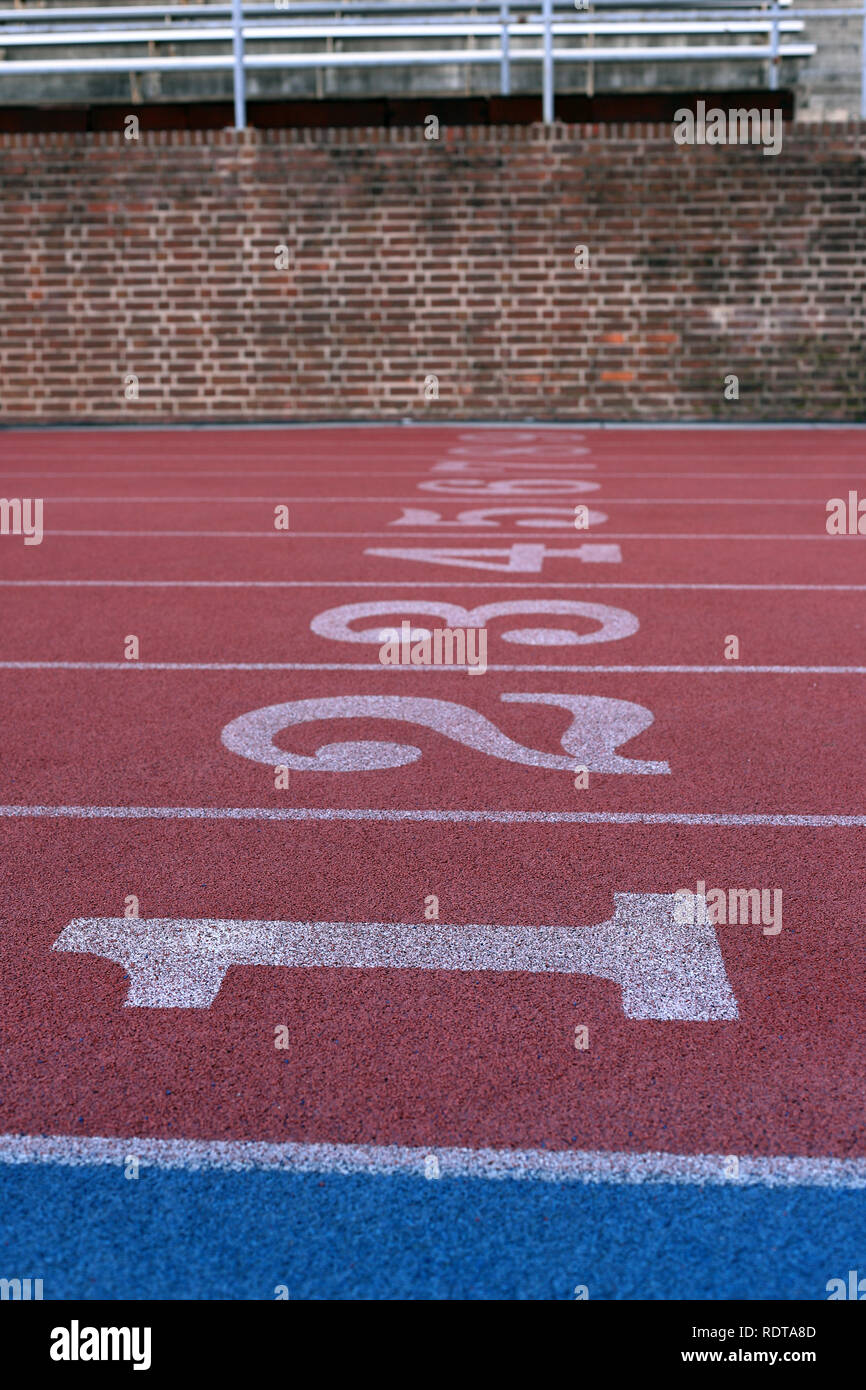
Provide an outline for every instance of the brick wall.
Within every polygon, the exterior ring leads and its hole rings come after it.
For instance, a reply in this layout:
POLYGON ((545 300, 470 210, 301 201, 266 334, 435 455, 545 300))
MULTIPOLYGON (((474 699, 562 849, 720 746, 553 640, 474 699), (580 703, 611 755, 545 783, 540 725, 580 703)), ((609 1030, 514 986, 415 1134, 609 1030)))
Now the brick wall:
POLYGON ((866 188, 863 125, 787 127, 780 157, 763 157, 760 147, 677 147, 669 125, 452 128, 428 142, 420 130, 161 131, 127 142, 120 133, 0 135, 0 422, 408 417, 641 419, 862 419, 866 382, 866 188), (740 399, 725 401, 722 382, 729 373, 739 377, 740 399), (589 247, 590 267, 575 270, 575 245, 589 247), (275 269, 275 248, 288 246, 289 269, 275 269), (438 399, 425 400, 424 378, 438 377, 438 399), (125 378, 138 377, 139 399, 125 399, 125 378))

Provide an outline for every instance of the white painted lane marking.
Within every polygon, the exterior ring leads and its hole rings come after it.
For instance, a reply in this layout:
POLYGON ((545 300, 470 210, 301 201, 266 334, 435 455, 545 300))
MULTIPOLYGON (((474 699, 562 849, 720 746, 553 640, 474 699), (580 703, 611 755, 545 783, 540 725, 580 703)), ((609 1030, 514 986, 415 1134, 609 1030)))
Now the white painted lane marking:
POLYGON ((680 825, 699 827, 840 828, 851 829, 866 828, 866 815, 810 813, 794 814, 750 813, 630 812, 566 812, 560 811, 420 809, 309 807, 189 807, 9 804, 0 807, 0 818, 220 820, 305 821, 354 821, 517 824, 680 825))
MULTIPOLYGON (((284 496, 264 497, 237 496, 223 497, 195 496, 191 497, 135 496, 76 497, 72 496, 45 497, 45 505, 142 504, 220 504, 244 505, 269 504, 322 504, 345 503, 374 505, 395 503, 418 504, 419 497, 363 496, 284 496)), ((825 499, 761 498, 708 498, 699 495, 688 498, 655 497, 651 498, 592 498, 593 504, 615 505, 688 505, 693 506, 716 505, 770 505, 780 508, 787 506, 808 506, 818 509, 823 519, 825 499)))
POLYGON ((360 969, 416 969, 580 974, 612 981, 621 987, 623 1013, 630 1019, 701 1021, 738 1018, 738 1011, 712 923, 682 924, 675 920, 675 894, 615 894, 613 919, 585 927, 545 926, 453 925, 438 923, 370 923, 103 918, 75 919, 59 934, 53 950, 90 954, 121 964, 131 977, 125 1006, 156 1008, 210 1008, 230 966, 360 969))
POLYGON ((259 763, 315 772, 360 773, 402 767, 421 760, 422 750, 415 745, 369 739, 324 744, 311 758, 276 746, 273 738, 285 729, 310 722, 338 720, 373 719, 401 721, 435 731, 472 750, 519 765, 575 772, 576 766, 600 773, 662 775, 671 772, 667 762, 619 756, 614 750, 650 727, 655 720, 651 711, 638 703, 600 696, 574 695, 562 692, 511 692, 498 695, 501 702, 552 705, 569 710, 573 720, 559 739, 565 754, 545 753, 512 740, 480 712, 462 703, 432 698, 351 694, 298 700, 256 708, 235 718, 222 729, 222 743, 230 752, 259 763))
MULTIPOLYGON (((295 528, 290 532, 262 531, 187 530, 87 530, 45 528, 44 536, 151 538, 157 537, 266 538, 285 540, 312 538, 393 538, 393 531, 311 531, 295 528)), ((831 536, 827 534, 795 533, 658 533, 612 532, 606 530, 600 535, 607 540, 632 540, 637 539, 683 541, 748 541, 866 541, 866 536, 831 536)), ((427 539, 489 537, 491 530, 475 530, 444 522, 436 532, 412 530, 411 539, 427 539)), ((534 523, 528 523, 523 531, 495 530, 497 538, 526 540, 526 532, 533 529, 534 523)), ((573 523, 561 529, 574 531, 573 523)))
MULTIPOLYGON (((528 589, 581 589, 709 591, 810 592, 866 592, 866 584, 793 584, 681 583, 649 583, 634 581, 587 581, 581 578, 567 582, 517 581, 493 579, 489 581, 459 581, 448 578, 428 581, 400 578, 401 586, 417 588, 433 588, 528 589)), ((395 581, 393 577, 381 580, 218 580, 28 579, 22 580, 0 579, 0 587, 184 588, 221 589, 256 589, 349 587, 354 588, 394 587, 395 581)))
MULTIPOLYGON (((764 481, 775 478, 792 479, 802 482, 821 481, 826 478, 849 478, 859 465, 852 462, 852 467, 844 471, 823 470, 810 472, 748 471, 727 472, 723 471, 651 470, 610 470, 603 464, 565 464, 552 462, 543 466, 566 471, 604 469, 605 478, 623 477, 632 478, 693 478, 757 479, 764 481)), ((0 471, 0 478, 49 477, 72 479, 83 477, 145 477, 152 483, 164 477, 239 477, 239 470, 162 469, 95 470, 52 470, 32 469, 25 465, 18 469, 0 471)), ((295 473, 288 469, 242 469, 242 477, 275 477, 291 481, 301 480, 309 475, 305 465, 299 464, 295 473)), ((432 465, 420 465, 417 470, 364 470, 364 476, 390 478, 426 478, 432 465)), ((335 477, 354 481, 357 476, 357 467, 339 469, 316 469, 316 477, 335 477)), ((519 464, 512 463, 505 466, 509 471, 519 468, 519 464)), ((488 464, 480 465, 487 471, 492 466, 488 464)))
POLYGON ((406 417, 399 420, 356 419, 339 421, 232 421, 155 423, 149 422, 99 424, 86 422, 62 425, 46 424, 5 424, 0 427, 0 436, 60 437, 98 435, 109 438, 114 434, 167 434, 189 435, 230 432, 235 433, 284 433, 290 436, 309 432, 328 433, 341 437, 359 431, 373 431, 391 435, 395 447, 405 447, 417 433, 456 434, 459 439, 471 440, 513 432, 516 438, 544 440, 544 436, 583 439, 586 431, 608 433, 620 430, 629 432, 718 434, 757 433, 855 433, 866 430, 866 425, 858 422, 769 420, 740 422, 707 420, 702 422, 603 420, 573 422, 508 420, 445 419, 423 420, 406 417))
MULTIPOLYGON (((310 631, 329 640, 382 645, 382 625, 359 630, 349 625, 357 619, 400 614, 401 619, 409 614, 420 614, 428 618, 434 614, 450 628, 468 627, 483 628, 494 618, 538 615, 580 618, 598 625, 584 634, 562 627, 551 629, 538 627, 499 631, 500 640, 534 646, 557 645, 584 645, 625 639, 639 631, 639 619, 629 611, 611 606, 564 599, 527 599, 484 605, 470 610, 438 598, 397 597, 339 606, 317 614, 310 622, 310 631)), ((412 627, 412 641, 421 641, 430 636, 430 629, 419 624, 412 627)))
MULTIPOLYGON (((164 671, 355 671, 381 672, 385 670, 403 672, 463 672, 474 668, 456 663, 450 666, 416 666, 384 667, 379 663, 345 662, 319 663, 167 662, 119 661, 0 661, 0 669, 32 670, 49 669, 63 670, 164 671)), ((866 666, 745 666, 734 663, 716 666, 658 665, 605 665, 495 664, 489 663, 485 670, 502 673, 527 672, 581 674, 775 674, 866 675, 866 666)))
POLYGON ((630 1185, 646 1183, 668 1185, 787 1188, 804 1187, 856 1190, 866 1189, 866 1158, 842 1159, 831 1157, 738 1155, 738 1178, 730 1178, 730 1154, 679 1154, 662 1152, 585 1151, 540 1149, 444 1148, 315 1143, 100 1137, 73 1135, 0 1135, 0 1163, 11 1165, 54 1165, 71 1167, 125 1165, 130 1155, 138 1156, 143 1166, 192 1172, 269 1170, 287 1173, 416 1177, 426 1182, 425 1161, 431 1153, 437 1157, 441 1179, 462 1178, 630 1185))
MULTIPOLYGON (((483 497, 493 501, 515 497, 543 498, 551 494, 582 494, 600 489, 601 483, 595 480, 575 479, 568 476, 575 468, 566 464, 565 472, 554 477, 540 477, 535 474, 528 478, 506 478, 502 479, 451 477, 422 481, 417 484, 418 491, 432 492, 443 500, 483 497)), ((454 465, 443 464, 438 467, 460 469, 470 473, 479 468, 477 464, 454 465)), ((480 467, 483 473, 492 468, 495 473, 501 470, 497 464, 480 467)), ((516 464, 511 467, 519 471, 525 466, 516 464)), ((505 464, 503 472, 511 466, 505 464)))
POLYGON ((538 573, 542 571, 545 559, 553 558, 579 561, 585 563, 617 564, 623 562, 619 545, 587 542, 562 549, 549 546, 544 542, 523 542, 504 547, 413 547, 370 548, 364 551, 365 555, 458 568, 468 568, 506 573, 538 573))

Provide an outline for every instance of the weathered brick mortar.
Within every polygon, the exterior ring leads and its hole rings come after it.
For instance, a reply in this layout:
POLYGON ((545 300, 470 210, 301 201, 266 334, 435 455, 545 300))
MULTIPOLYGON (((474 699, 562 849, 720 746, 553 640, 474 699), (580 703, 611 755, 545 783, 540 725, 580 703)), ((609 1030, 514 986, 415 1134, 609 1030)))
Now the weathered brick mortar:
POLYGON ((781 156, 765 158, 759 147, 677 147, 669 125, 448 128, 433 142, 412 128, 146 132, 135 143, 113 133, 0 135, 0 422, 406 417, 432 418, 863 419, 866 379, 864 357, 866 242, 865 126, 835 123, 787 127, 781 156), (590 247, 591 269, 575 271, 574 246, 590 247), (739 376, 740 401, 724 400, 723 378, 739 376), (126 373, 139 377, 140 399, 123 399, 126 373), (275 247, 288 245, 291 269, 274 269, 275 247), (439 400, 424 401, 424 378, 438 376, 439 400))

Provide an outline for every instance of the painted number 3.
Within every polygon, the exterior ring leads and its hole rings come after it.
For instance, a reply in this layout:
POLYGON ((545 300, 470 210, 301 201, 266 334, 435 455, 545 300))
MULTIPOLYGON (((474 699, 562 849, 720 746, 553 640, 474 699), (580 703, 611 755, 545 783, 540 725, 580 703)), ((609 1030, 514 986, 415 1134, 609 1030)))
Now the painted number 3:
MULTIPOLYGON (((317 772, 362 772, 396 768, 419 761, 423 751, 415 745, 388 741, 359 740, 324 744, 310 757, 277 747, 274 737, 293 726, 320 721, 374 719, 405 722, 430 729, 465 747, 515 764, 574 772, 576 763, 590 772, 622 774, 665 774, 671 771, 667 762, 639 760, 619 755, 615 750, 653 724, 652 712, 639 704, 605 697, 535 692, 501 694, 502 702, 558 706, 570 712, 572 721, 561 737, 562 754, 545 752, 517 743, 477 710, 456 702, 431 698, 357 695, 292 701, 250 711, 229 723, 222 731, 222 743, 232 752, 255 762, 317 772)), ((536 626, 513 628, 498 634, 507 642, 538 646, 604 642, 624 639, 639 630, 638 618, 624 609, 569 600, 518 601, 490 604, 470 610, 436 599, 415 597, 339 606, 317 616, 310 624, 315 634, 335 641, 382 644, 381 617, 408 613, 434 615, 451 626, 481 627, 494 618, 548 615, 570 617, 594 625, 587 631, 536 626), (350 625, 354 620, 379 617, 377 626, 356 631, 350 625)), ((427 628, 413 626, 412 640, 422 640, 430 634, 427 628)))
MULTIPOLYGON (((331 640, 382 645, 382 625, 358 631, 348 625, 356 619, 391 616, 405 618, 412 614, 434 615, 451 627, 484 627, 493 619, 525 614, 536 619, 541 615, 571 617, 595 625, 583 633, 570 628, 533 626, 503 631, 498 634, 503 641, 533 646, 580 645, 619 640, 629 637, 639 630, 638 618, 627 610, 611 606, 563 599, 526 600, 488 604, 471 610, 437 599, 415 598, 398 598, 346 605, 330 609, 314 618, 310 625, 314 634, 331 640)), ((430 635, 427 628, 413 628, 413 640, 423 640, 430 635)))

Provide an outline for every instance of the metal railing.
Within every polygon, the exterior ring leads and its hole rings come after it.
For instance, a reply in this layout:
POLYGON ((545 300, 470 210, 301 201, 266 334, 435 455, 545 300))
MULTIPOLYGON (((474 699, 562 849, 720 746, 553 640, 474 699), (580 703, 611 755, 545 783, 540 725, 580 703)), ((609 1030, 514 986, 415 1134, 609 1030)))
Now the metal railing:
POLYGON ((707 0, 592 0, 592 14, 584 6, 585 0, 464 0, 277 0, 267 4, 231 0, 227 3, 0 9, 0 76, 126 72, 233 71, 235 126, 246 126, 246 74, 252 70, 388 66, 499 65, 501 94, 510 94, 512 64, 541 64, 543 121, 553 121, 556 64, 612 62, 752 61, 767 63, 769 88, 777 90, 781 61, 813 56, 815 44, 792 40, 807 18, 860 17, 863 22, 861 117, 866 120, 866 8, 792 9, 789 0, 707 0), (65 58, 15 58, 20 48, 86 47, 144 45, 147 53, 65 58), (465 39, 464 48, 384 48, 337 51, 332 43, 343 40, 395 40, 401 43, 416 39, 465 39), (598 43, 598 39, 666 39, 678 35, 713 39, 756 36, 762 41, 635 44, 598 43), (328 45, 312 51, 257 52, 256 43, 302 43, 314 40, 328 45), (181 55, 155 52, 156 45, 195 44, 204 41, 221 51, 181 55), (556 39, 577 39, 581 45, 557 44, 556 39), (473 47, 476 40, 486 41, 487 48, 473 47), (526 44, 540 38, 540 46, 526 44))

